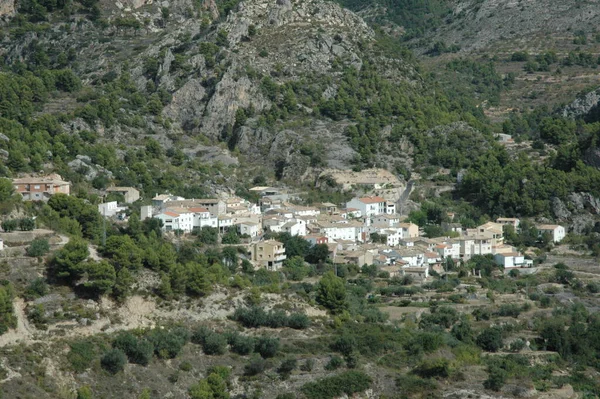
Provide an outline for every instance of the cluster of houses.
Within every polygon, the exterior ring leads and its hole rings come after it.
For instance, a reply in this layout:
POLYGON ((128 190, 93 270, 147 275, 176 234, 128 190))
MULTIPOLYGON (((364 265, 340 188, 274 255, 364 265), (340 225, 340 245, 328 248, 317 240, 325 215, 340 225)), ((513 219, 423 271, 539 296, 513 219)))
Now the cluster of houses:
MULTIPOLYGON (((496 262, 506 268, 531 266, 532 262, 514 248, 504 243, 504 226, 510 224, 518 231, 520 221, 515 218, 499 218, 472 229, 465 229, 458 223, 443 223, 443 230, 453 232, 453 237, 426 238, 421 236, 418 225, 405 221, 406 217, 396 214, 396 203, 379 196, 355 197, 342 207, 331 203, 322 203, 311 206, 303 206, 292 203, 296 196, 273 187, 255 187, 249 190, 259 196, 259 202, 255 203, 238 197, 201 199, 189 199, 169 194, 155 195, 150 204, 141 207, 141 219, 154 218, 161 220, 163 231, 187 233, 207 227, 216 228, 221 234, 233 228, 245 239, 251 259, 257 265, 273 270, 281 268, 286 257, 284 246, 281 242, 263 239, 265 233, 286 233, 304 238, 313 244, 324 244, 328 246, 330 259, 337 264, 374 264, 393 275, 406 274, 426 278, 431 270, 441 271, 448 258, 458 262, 468 260, 475 255, 493 255, 496 262)), ((69 194, 70 183, 64 181, 57 174, 43 177, 14 179, 15 189, 27 200, 46 200, 55 193, 69 194)), ((99 212, 108 218, 124 214, 128 204, 140 199, 139 191, 130 187, 111 187, 105 191, 122 195, 124 203, 108 202, 98 205, 99 212)), ((556 244, 566 236, 564 227, 557 225, 537 225, 540 234, 548 232, 556 244)))
MULTIPOLYGON (((409 274, 419 277, 427 277, 431 269, 441 271, 448 258, 457 262, 469 260, 474 255, 493 255, 496 262, 506 268, 531 266, 532 262, 512 247, 504 243, 503 230, 505 224, 511 224, 518 230, 520 220, 511 218, 500 218, 472 229, 463 229, 459 224, 449 223, 444 226, 445 230, 455 232, 454 237, 425 238, 420 236, 419 227, 396 213, 396 204, 378 196, 360 197, 354 198, 341 207, 331 203, 322 203, 311 206, 301 206, 287 201, 275 188, 257 187, 252 189, 260 194, 258 205, 237 197, 225 199, 186 199, 170 195, 158 195, 152 199, 153 206, 142 207, 142 218, 153 217, 161 220, 165 231, 179 230, 185 233, 208 226, 216 228, 222 233, 231 228, 247 239, 252 261, 271 270, 279 270, 286 258, 283 244, 273 240, 262 240, 263 235, 268 232, 279 233, 285 232, 295 236, 300 236, 313 244, 326 244, 332 261, 337 264, 374 264, 393 274, 409 274)), ((564 227, 555 225, 542 225, 538 228, 543 232, 550 232, 555 242, 559 242, 565 236, 564 227)))

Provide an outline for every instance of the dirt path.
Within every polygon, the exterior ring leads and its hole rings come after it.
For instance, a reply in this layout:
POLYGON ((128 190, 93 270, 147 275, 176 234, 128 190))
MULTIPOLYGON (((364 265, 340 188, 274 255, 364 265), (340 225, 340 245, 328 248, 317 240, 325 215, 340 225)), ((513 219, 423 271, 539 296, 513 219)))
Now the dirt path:
POLYGON ((4 334, 0 336, 0 347, 14 344, 22 342, 28 344, 36 342, 34 338, 34 329, 30 325, 25 314, 25 301, 21 298, 14 298, 13 304, 14 312, 17 318, 17 326, 15 329, 11 329, 4 334))

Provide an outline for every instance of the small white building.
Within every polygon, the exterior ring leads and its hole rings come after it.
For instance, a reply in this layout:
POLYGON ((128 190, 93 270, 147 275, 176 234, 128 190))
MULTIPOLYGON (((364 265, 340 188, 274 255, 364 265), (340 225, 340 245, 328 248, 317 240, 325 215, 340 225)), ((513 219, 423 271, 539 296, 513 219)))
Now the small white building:
POLYGON ((386 229, 388 230, 383 230, 378 234, 382 234, 386 236, 386 238, 387 246, 394 247, 398 246, 402 237, 402 232, 395 229, 386 229))
POLYGON ((124 207, 119 207, 117 203, 117 201, 112 201, 110 202, 109 202, 98 204, 98 212, 102 215, 106 217, 112 217, 116 215, 117 213, 126 209, 128 208, 124 207))
POLYGON ((506 225, 512 225, 516 232, 520 224, 520 219, 516 218, 505 218, 501 217, 496 219, 496 223, 502 224, 503 226, 506 225))
POLYGON ((3 251, 4 249, 4 244, 3 239, 0 238, 0 251, 3 251))
POLYGON ((354 198, 346 204, 346 208, 355 208, 361 211, 361 214, 366 217, 371 217, 377 215, 387 214, 387 213, 391 214, 395 213, 395 204, 389 204, 392 206, 388 207, 385 199, 381 197, 375 196, 370 197, 354 198))
POLYGON ((525 259, 524 255, 517 252, 508 252, 506 253, 498 253, 494 255, 494 259, 497 264, 502 266, 505 268, 514 268, 531 267, 533 264, 533 260, 525 259))
POLYGON ((449 257, 453 259, 458 259, 460 256, 460 243, 448 241, 443 243, 437 244, 434 249, 438 254, 440 258, 445 259, 449 257))
POLYGON ((377 215, 372 218, 372 223, 377 224, 384 224, 389 227, 397 226, 400 222, 400 216, 396 214, 385 214, 383 215, 377 215))
POLYGON ((158 214, 154 217, 161 220, 163 223, 163 231, 171 231, 180 230, 187 233, 193 231, 194 220, 194 216, 192 212, 180 213, 169 210, 167 210, 158 214))
POLYGON ((217 219, 219 231, 221 233, 225 233, 226 230, 234 225, 234 221, 233 217, 224 215, 219 215, 217 219))
POLYGON ((292 220, 284 224, 281 228, 283 232, 286 232, 293 236, 305 236, 307 233, 306 224, 298 221, 292 220))
POLYGON ((477 236, 463 237, 458 239, 460 247, 460 258, 466 260, 470 259, 473 255, 481 255, 492 254, 492 238, 488 235, 475 235, 477 236))
POLYGON ((249 222, 242 222, 237 224, 237 228, 239 233, 242 235, 247 235, 251 237, 257 237, 259 234, 260 229, 260 225, 257 223, 247 221, 249 222))
POLYGON ((538 225, 537 228, 540 235, 546 233, 550 234, 554 243, 558 243, 564 239, 566 235, 565 227, 558 225, 553 225, 545 224, 543 225, 538 225))
POLYGON ((199 207, 192 207, 194 208, 189 208, 189 212, 192 212, 194 216, 192 217, 194 218, 193 227, 203 229, 201 228, 207 227, 218 228, 218 218, 211 215, 209 211, 205 208, 199 207))

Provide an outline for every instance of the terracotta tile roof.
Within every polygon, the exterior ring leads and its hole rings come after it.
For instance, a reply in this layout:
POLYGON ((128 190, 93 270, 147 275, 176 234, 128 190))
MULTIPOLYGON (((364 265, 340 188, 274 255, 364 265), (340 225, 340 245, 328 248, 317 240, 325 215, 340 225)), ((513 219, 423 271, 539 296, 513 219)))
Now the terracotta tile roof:
POLYGON ((199 207, 193 207, 188 209, 190 212, 199 213, 209 213, 209 210, 205 208, 199 207))
POLYGON ((367 197, 359 198, 359 201, 366 204, 379 203, 387 201, 383 198, 378 196, 374 196, 372 197, 367 197))

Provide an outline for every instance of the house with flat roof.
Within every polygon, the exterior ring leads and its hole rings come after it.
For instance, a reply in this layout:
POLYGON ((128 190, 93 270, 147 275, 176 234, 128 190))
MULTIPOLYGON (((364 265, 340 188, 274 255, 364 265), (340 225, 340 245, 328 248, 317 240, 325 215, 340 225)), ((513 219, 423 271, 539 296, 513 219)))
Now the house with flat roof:
POLYGON ((277 271, 283 266, 283 262, 286 258, 285 249, 283 243, 275 240, 268 240, 253 244, 251 247, 251 256, 252 260, 259 263, 263 267, 271 271, 277 271))

